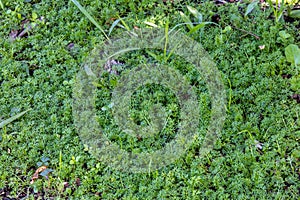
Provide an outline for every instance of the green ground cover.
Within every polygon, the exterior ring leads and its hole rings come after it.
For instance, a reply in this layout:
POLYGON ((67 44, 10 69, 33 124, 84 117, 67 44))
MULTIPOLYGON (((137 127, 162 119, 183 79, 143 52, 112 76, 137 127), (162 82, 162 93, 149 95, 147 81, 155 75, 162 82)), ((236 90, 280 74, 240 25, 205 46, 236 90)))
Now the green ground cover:
MULTIPOLYGON (((285 22, 277 21, 273 10, 268 7, 261 8, 257 6, 246 15, 248 3, 226 3, 218 6, 215 2, 177 1, 97 1, 85 0, 80 2, 94 18, 107 35, 114 21, 121 17, 129 28, 152 28, 144 22, 150 22, 162 28, 168 23, 170 28, 188 20, 179 13, 184 13, 193 22, 198 22, 185 6, 189 5, 197 9, 202 15, 204 22, 212 22, 216 24, 207 24, 189 36, 201 44, 214 60, 218 69, 221 73, 227 94, 226 120, 222 132, 213 149, 204 157, 199 156, 201 140, 195 140, 185 155, 167 167, 147 173, 137 174, 123 172, 115 170, 100 162, 88 152, 87 147, 82 143, 74 125, 72 110, 72 92, 76 74, 94 47, 103 43, 106 39, 102 32, 70 1, 32 0, 2 1, 0 5, 0 150, 0 196, 4 199, 298 199, 300 195, 300 149, 299 145, 300 133, 300 83, 300 54, 296 47, 300 47, 299 20, 285 16, 285 22), (25 114, 12 122, 4 124, 5 120, 27 110, 25 114), (37 169, 42 166, 48 167, 35 179, 31 180, 37 169)), ((96 102, 98 121, 105 129, 110 139, 125 150, 138 152, 158 149, 175 137, 179 116, 178 101, 172 91, 159 85, 151 84, 137 89, 133 96, 132 105, 132 116, 137 124, 146 123, 144 110, 149 110, 149 105, 157 102, 170 111, 170 117, 164 133, 145 140, 119 133, 111 119, 112 115, 103 108, 109 101, 111 90, 119 79, 117 74, 107 74, 108 79, 98 83, 98 98, 96 102)), ((208 92, 200 74, 182 59, 171 56, 167 65, 179 71, 192 85, 196 86, 202 113, 201 129, 205 130, 209 121, 211 104, 208 92)), ((164 51, 154 51, 156 58, 148 52, 135 51, 121 56, 118 61, 123 64, 116 68, 120 74, 124 69, 146 62, 155 63, 164 61, 164 51)), ((108 36, 112 37, 125 30, 117 25, 108 36)), ((182 24, 181 29, 188 34, 191 27, 182 24)))

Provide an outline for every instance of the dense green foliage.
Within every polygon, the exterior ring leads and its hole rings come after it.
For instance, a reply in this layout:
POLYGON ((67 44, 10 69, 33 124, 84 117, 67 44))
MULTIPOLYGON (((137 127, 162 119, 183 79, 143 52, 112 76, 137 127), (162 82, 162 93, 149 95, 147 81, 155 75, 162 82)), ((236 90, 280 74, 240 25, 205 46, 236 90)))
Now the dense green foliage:
MULTIPOLYGON (((0 196, 19 198, 27 195, 31 199, 38 196, 76 199, 275 199, 297 199, 300 194, 300 149, 299 145, 300 133, 300 106, 291 96, 300 93, 299 80, 299 65, 291 65, 285 55, 285 48, 291 44, 300 46, 299 21, 291 20, 284 23, 275 23, 270 9, 256 9, 244 16, 248 4, 226 4, 219 7, 212 2, 205 2, 198 4, 188 1, 174 3, 159 1, 96 1, 84 0, 80 2, 103 28, 108 31, 114 20, 121 16, 130 28, 138 27, 142 28, 149 27, 144 22, 151 22, 161 27, 168 21, 171 28, 182 22, 179 10, 194 19, 185 6, 190 5, 198 9, 203 15, 203 21, 214 21, 220 25, 209 25, 190 35, 196 40, 210 53, 222 74, 228 95, 227 117, 223 131, 214 148, 206 157, 200 158, 197 154, 202 143, 195 141, 187 153, 170 166, 148 174, 132 174, 116 171, 98 162, 81 142, 73 124, 72 111, 72 88, 77 72, 93 47, 102 43, 105 39, 101 31, 94 26, 78 9, 71 1, 30 0, 2 1, 4 7, 0 14, 0 122, 23 111, 30 109, 24 116, 0 129, 0 196), (44 160, 48 160, 47 166, 54 171, 30 184, 31 177, 44 160), (29 33, 22 37, 15 38, 11 36, 14 30, 21 30, 31 25, 29 33), (259 39, 240 30, 245 30, 259 36, 259 39)), ((143 123, 140 111, 147 103, 139 100, 145 96, 171 107, 172 113, 172 123, 177 123, 178 119, 177 101, 168 89, 153 85, 135 91, 136 100, 132 106, 135 110, 133 114, 137 123, 143 123)), ((184 74, 191 83, 198 86, 198 94, 203 106, 204 125, 208 121, 210 101, 204 84, 197 73, 182 61, 171 58, 170 65, 184 74)), ((156 148, 173 138, 173 124, 170 124, 166 137, 159 137, 140 143, 137 139, 112 134, 110 138, 118 143, 122 139, 128 151, 137 145, 140 149, 149 150, 152 144, 156 148)), ((130 66, 140 63, 146 59, 145 52, 135 52, 123 56, 121 61, 130 66)), ((99 91, 98 107, 100 116, 109 95, 104 89, 99 91)), ((104 119, 98 123, 106 124, 108 130, 115 126, 104 119)), ((117 27, 113 30, 112 35, 125 30, 117 27)), ((105 85, 106 90, 113 86, 105 85)))

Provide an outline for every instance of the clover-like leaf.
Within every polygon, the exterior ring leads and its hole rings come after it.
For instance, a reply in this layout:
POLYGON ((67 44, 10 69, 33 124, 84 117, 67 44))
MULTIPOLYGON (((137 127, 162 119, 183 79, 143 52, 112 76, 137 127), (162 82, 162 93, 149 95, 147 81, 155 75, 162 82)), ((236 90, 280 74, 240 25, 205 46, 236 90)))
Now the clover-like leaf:
POLYGON ((280 31, 279 34, 280 37, 284 39, 290 38, 292 36, 290 34, 285 31, 280 31))
POLYGON ((300 10, 292 10, 289 15, 289 17, 294 18, 300 18, 300 10))
POLYGON ((300 65, 300 50, 297 45, 293 44, 288 45, 285 49, 285 54, 287 61, 297 66, 299 63, 300 65))

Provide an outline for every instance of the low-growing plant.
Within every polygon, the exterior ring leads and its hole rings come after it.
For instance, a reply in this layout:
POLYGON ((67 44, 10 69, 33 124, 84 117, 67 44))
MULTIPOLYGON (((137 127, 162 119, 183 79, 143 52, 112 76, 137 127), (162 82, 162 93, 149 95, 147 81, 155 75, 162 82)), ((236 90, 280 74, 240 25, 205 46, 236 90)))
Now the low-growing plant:
POLYGON ((283 14, 286 8, 284 1, 285 0, 281 0, 281 2, 278 0, 275 1, 275 6, 273 6, 273 4, 272 0, 267 0, 268 3, 271 8, 272 8, 275 19, 275 22, 278 23, 281 21, 283 21, 283 14))
POLYGON ((295 74, 291 79, 290 84, 291 82, 291 89, 296 92, 299 92, 300 88, 300 78, 299 74, 300 62, 300 50, 298 46, 294 44, 289 44, 285 49, 285 55, 288 62, 291 63, 291 67, 293 67, 294 68, 296 73, 295 74))
MULTIPOLYGON (((224 42, 218 46, 213 42, 215 37, 221 30, 216 26, 206 26, 200 29, 191 36, 202 45, 212 56, 223 77, 228 90, 228 110, 225 126, 213 149, 204 158, 198 153, 202 143, 201 137, 197 137, 186 154, 167 167, 145 174, 135 174, 115 170, 102 163, 86 151, 75 129, 72 114, 72 81, 84 59, 98 41, 104 39, 101 31, 80 15, 77 7, 70 1, 2 0, 6 10, 13 10, 19 6, 22 19, 18 20, 18 16, 1 12, 0 51, 0 115, 1 121, 24 110, 12 110, 15 106, 19 109, 32 107, 33 109, 22 118, 0 128, 0 198, 7 199, 247 199, 297 199, 299 195, 299 119, 300 107, 297 101, 289 98, 292 94, 299 99, 299 80, 294 68, 288 62, 285 56, 285 48, 290 44, 299 45, 299 40, 296 23, 285 23, 284 28, 285 32, 280 32, 283 28, 280 24, 274 26, 274 21, 268 18, 268 13, 256 8, 255 14, 245 18, 236 4, 217 5, 211 0, 200 4, 190 3, 203 14, 203 21, 209 21, 214 14, 218 14, 223 31, 224 42), (45 26, 37 26, 36 30, 29 35, 10 43, 8 36, 11 30, 20 29, 25 18, 31 19, 33 12, 46 18, 45 26), (49 167, 56 169, 47 178, 40 177, 31 185, 30 181, 41 155, 47 155, 51 160, 49 167), (259 35, 259 40, 245 32, 237 31, 236 27, 259 35), (195 36, 204 31, 200 38, 195 36)), ((147 123, 147 110, 152 117, 152 111, 160 107, 155 105, 153 110, 144 99, 151 101, 158 98, 159 103, 167 99, 167 104, 171 111, 165 134, 171 138, 146 139, 118 134, 112 123, 110 92, 120 75, 109 74, 104 85, 98 91, 97 106, 97 117, 108 133, 115 132, 107 136, 117 145, 123 145, 123 150, 134 151, 148 151, 158 148, 174 136, 172 130, 181 112, 175 109, 176 99, 171 91, 154 85, 138 88, 130 100, 134 119, 140 123, 147 123)), ((177 1, 131 1, 129 7, 128 0, 108 1, 83 0, 81 4, 88 5, 98 23, 108 36, 110 25, 119 15, 132 27, 142 28, 144 21, 150 21, 165 29, 165 19, 169 17, 169 31, 177 24, 182 22, 178 10, 187 8, 177 1)), ((200 126, 205 134, 211 114, 210 96, 205 83, 195 71, 192 65, 171 56, 167 63, 181 74, 195 87, 201 114, 200 126)), ((143 51, 134 51, 117 57, 122 66, 113 66, 121 73, 133 66, 157 61, 143 51)), ((160 56, 160 61, 164 60, 163 49, 155 54, 160 56)), ((186 10, 192 22, 197 22, 196 18, 186 10)), ((110 35, 119 31, 116 25, 110 35)), ((119 20, 118 25, 125 27, 119 20)), ((180 27, 189 30, 185 25, 180 27)), ((247 6, 241 2, 240 6, 247 6)))
POLYGON ((291 17, 292 18, 300 18, 300 10, 298 9, 294 9, 294 8, 296 4, 299 4, 299 0, 292 0, 290 1, 284 1, 286 2, 286 6, 287 16, 291 17))
POLYGON ((101 27, 96 21, 88 12, 84 7, 82 7, 80 3, 76 0, 71 0, 78 8, 95 26, 101 31, 107 40, 109 40, 109 38, 106 34, 105 32, 101 27))
POLYGON ((182 25, 186 25, 189 30, 189 32, 187 33, 191 34, 196 32, 201 29, 206 25, 209 24, 213 24, 219 26, 219 25, 213 22, 204 22, 203 20, 203 16, 198 10, 191 6, 188 5, 186 6, 189 12, 196 18, 196 22, 192 22, 192 21, 189 16, 185 15, 184 13, 180 11, 179 14, 180 12, 181 19, 186 23, 176 25, 172 30, 176 28, 178 26, 182 25))
POLYGON ((281 3, 280 0, 275 0, 275 2, 272 0, 267 0, 268 3, 271 8, 272 8, 276 23, 283 22, 284 22, 284 13, 286 12, 288 17, 295 18, 300 18, 300 10, 293 10, 294 6, 298 1, 299 0, 290 0, 292 1, 281 0, 281 3), (272 5, 275 4, 274 6, 272 5))

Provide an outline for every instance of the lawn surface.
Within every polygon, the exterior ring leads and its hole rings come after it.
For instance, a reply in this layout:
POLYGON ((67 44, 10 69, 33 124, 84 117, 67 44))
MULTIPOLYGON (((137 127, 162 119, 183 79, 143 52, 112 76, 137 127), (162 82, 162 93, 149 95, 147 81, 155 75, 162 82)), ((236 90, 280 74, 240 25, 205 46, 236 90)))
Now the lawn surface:
MULTIPOLYGON (((203 21, 216 23, 207 25, 188 36, 202 45, 214 61, 221 75, 226 92, 226 119, 221 133, 217 139, 213 149, 205 156, 198 155, 201 148, 201 134, 207 129, 210 117, 211 103, 209 93, 200 74, 182 58, 170 57, 168 65, 182 74, 190 84, 196 87, 201 113, 199 135, 185 154, 168 166, 146 173, 131 173, 117 170, 98 160, 81 141, 79 134, 75 127, 72 111, 73 89, 76 84, 76 75, 95 46, 102 45, 106 39, 103 34, 71 1, 31 0, 22 0, 10 1, 2 0, 0 16, 0 122, 26 110, 31 109, 20 118, 0 128, 0 197, 7 200, 12 199, 298 199, 300 195, 300 103, 300 60, 298 66, 286 57, 286 49, 291 43, 300 46, 300 21, 286 16, 284 22, 276 22, 273 11, 268 7, 257 6, 245 17, 248 3, 225 3, 186 1, 108 1, 85 0, 79 1, 94 18, 107 34, 114 21, 122 17, 125 24, 131 29, 154 28, 144 23, 150 22, 164 29, 168 22, 170 29, 185 21, 180 11, 194 22, 198 20, 188 10, 186 6, 192 6, 202 13, 203 21), (40 173, 34 173, 39 169, 40 173)), ((126 151, 137 152, 146 152, 162 148, 164 144, 174 139, 180 118, 180 112, 178 100, 172 91, 157 84, 149 84, 139 88, 132 95, 131 105, 133 121, 141 126, 146 122, 143 110, 149 111, 149 106, 156 104, 169 110, 169 120, 163 132, 147 139, 131 136, 118 130, 111 114, 105 106, 109 104, 112 90, 120 79, 120 75, 128 69, 141 64, 163 62, 164 56, 154 56, 145 51, 134 51, 123 55, 115 61, 116 73, 108 73, 97 84, 97 120, 110 140, 126 151)), ((122 27, 115 26, 109 37, 113 37, 125 31, 122 27)), ((183 25, 178 28, 187 34, 190 27, 183 25)), ((154 55, 164 55, 164 51, 156 50, 154 55)))

